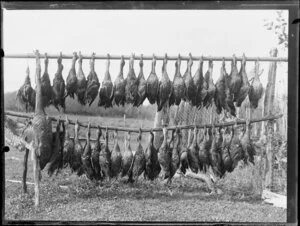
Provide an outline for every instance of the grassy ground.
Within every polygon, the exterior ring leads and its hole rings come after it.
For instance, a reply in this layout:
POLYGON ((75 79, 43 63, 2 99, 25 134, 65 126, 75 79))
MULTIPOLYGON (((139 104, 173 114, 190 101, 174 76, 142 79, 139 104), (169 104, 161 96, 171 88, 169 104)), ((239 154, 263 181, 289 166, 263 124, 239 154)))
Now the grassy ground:
MULTIPOLYGON (((196 180, 185 178, 175 178, 170 192, 159 180, 152 183, 145 181, 141 178, 136 184, 125 184, 122 179, 117 181, 107 181, 97 185, 89 181, 85 176, 79 177, 66 169, 56 176, 49 177, 44 169, 41 185, 41 207, 35 214, 34 207, 34 190, 33 185, 28 184, 28 194, 22 194, 22 184, 5 181, 5 220, 45 220, 68 221, 183 221, 205 221, 266 222, 286 222, 286 210, 263 203, 258 192, 258 176, 257 166, 248 166, 237 169, 232 173, 225 176, 218 184, 219 188, 225 193, 221 195, 208 195, 208 190, 205 184, 196 180)), ((5 154, 5 180, 22 180, 22 165, 23 153, 13 150, 5 154)), ((100 120, 106 125, 123 125, 123 119, 104 119, 100 120)), ((28 182, 33 182, 32 164, 29 160, 28 182)), ((127 120, 128 126, 134 127, 138 126, 137 120, 127 120)), ((145 121, 143 126, 148 127, 152 126, 152 122, 145 121)), ((145 149, 147 136, 143 136, 143 145, 145 149)), ((132 137, 132 146, 136 145, 136 139, 132 137)), ((90 117, 91 121, 96 119, 90 117)))

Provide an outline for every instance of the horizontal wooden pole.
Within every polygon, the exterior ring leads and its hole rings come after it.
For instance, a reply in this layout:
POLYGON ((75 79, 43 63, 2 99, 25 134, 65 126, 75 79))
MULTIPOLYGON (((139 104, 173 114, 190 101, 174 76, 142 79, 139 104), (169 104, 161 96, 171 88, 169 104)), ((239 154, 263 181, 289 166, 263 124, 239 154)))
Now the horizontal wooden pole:
MULTIPOLYGON (((246 57, 246 61, 274 61, 287 62, 289 58, 281 57, 246 57)), ((36 57, 34 53, 30 53, 26 54, 5 54, 4 58, 34 58, 36 57)), ((210 60, 217 61, 222 61, 223 59, 226 61, 230 61, 234 58, 231 56, 224 57, 218 56, 203 56, 203 60, 206 61, 210 60)), ((107 54, 105 55, 95 55, 95 59, 104 60, 108 58, 107 54)), ((50 59, 56 59, 61 55, 57 54, 48 54, 47 52, 47 57, 50 59)), ((119 60, 121 59, 121 55, 110 55, 110 59, 113 60, 119 60)), ((73 55, 74 54, 62 54, 62 58, 65 59, 72 59, 73 55)), ((143 55, 143 60, 151 60, 153 59, 153 55, 145 55, 144 57, 143 55)), ((168 56, 167 59, 170 60, 177 60, 179 56, 168 56)), ((192 60, 196 61, 200 60, 201 56, 192 56, 192 60)), ((83 59, 89 59, 91 58, 91 54, 87 55, 82 55, 83 59)), ((165 56, 155 56, 157 61, 158 60, 163 60, 165 56)), ((189 56, 180 56, 182 61, 183 60, 189 60, 189 56)), ((134 58, 135 60, 139 60, 141 55, 135 54, 134 58)), ((129 55, 124 55, 123 58, 129 60, 131 56, 129 55)), ((242 56, 238 56, 237 55, 236 60, 240 61, 242 60, 242 56)), ((41 53, 39 58, 45 58, 45 55, 41 53)))
MULTIPOLYGON (((140 130, 135 128, 114 127, 112 126, 102 126, 98 124, 94 124, 90 123, 90 128, 98 129, 98 127, 105 130, 106 128, 109 130, 115 130, 119 131, 128 132, 139 133, 140 130)), ((27 118, 33 118, 34 114, 21 113, 15 112, 5 111, 5 115, 18 117, 27 118)), ((249 122, 254 123, 264 121, 273 120, 277 119, 283 116, 283 114, 272 116, 268 116, 261 118, 257 119, 253 119, 249 122)), ((173 126, 167 127, 167 130, 175 130, 176 128, 183 129, 187 129, 194 128, 195 125, 191 124, 193 125, 173 126)), ((233 126, 236 122, 234 121, 232 122, 227 122, 214 124, 215 127, 224 127, 233 126)), ((148 132, 152 131, 155 132, 162 131, 162 128, 141 128, 141 132, 148 132)), ((202 125, 196 125, 197 128, 205 128, 205 127, 209 128, 213 126, 212 124, 206 124, 202 125)), ((78 124, 83 127, 87 128, 88 127, 88 123, 84 122, 79 122, 78 120, 78 124)), ((238 120, 237 123, 238 125, 243 124, 247 123, 246 122, 245 120, 238 120)), ((57 121, 58 117, 49 116, 50 120, 57 121)), ((70 120, 69 118, 69 124, 73 124, 74 125, 76 121, 74 120, 70 120)), ((64 122, 65 122, 65 119, 59 119, 64 122)))

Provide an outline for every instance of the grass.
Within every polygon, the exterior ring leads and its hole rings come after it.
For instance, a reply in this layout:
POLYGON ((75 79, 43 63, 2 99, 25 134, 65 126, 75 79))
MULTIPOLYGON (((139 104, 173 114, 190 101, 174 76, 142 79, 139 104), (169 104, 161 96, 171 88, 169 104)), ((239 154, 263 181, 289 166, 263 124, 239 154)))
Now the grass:
MULTIPOLYGON (((263 203, 258 192, 258 165, 254 166, 249 165, 245 167, 241 166, 226 176, 218 182, 218 186, 224 193, 220 195, 208 195, 208 188, 203 182, 186 178, 178 178, 174 179, 171 190, 172 196, 159 179, 151 183, 140 178, 136 184, 124 184, 124 179, 108 181, 96 185, 84 176, 78 177, 66 169, 56 176, 48 177, 46 168, 42 173, 41 190, 41 205, 38 211, 34 211, 34 190, 33 185, 28 185, 28 194, 22 194, 22 184, 5 182, 5 212, 4 219, 9 220, 43 220, 66 221, 185 221, 244 222, 286 222, 286 210, 263 203), (68 187, 61 189, 60 184, 68 187)), ((12 158, 23 159, 23 153, 13 150, 5 154, 5 179, 22 180, 22 162, 12 158)), ((98 122, 109 125, 123 125, 123 119, 89 117, 91 121, 98 122)), ((131 127, 138 127, 140 123, 133 119, 127 119, 126 124, 131 127)), ((29 160, 28 182, 33 182, 32 162, 29 160)), ((153 121, 144 121, 144 126, 149 127, 153 126, 153 121)), ((142 144, 145 149, 147 142, 147 136, 143 136, 142 144)), ((133 151, 136 144, 135 133, 131 143, 133 151)), ((73 119, 78 116, 68 116, 73 119)), ((84 135, 83 129, 80 135, 84 135)))

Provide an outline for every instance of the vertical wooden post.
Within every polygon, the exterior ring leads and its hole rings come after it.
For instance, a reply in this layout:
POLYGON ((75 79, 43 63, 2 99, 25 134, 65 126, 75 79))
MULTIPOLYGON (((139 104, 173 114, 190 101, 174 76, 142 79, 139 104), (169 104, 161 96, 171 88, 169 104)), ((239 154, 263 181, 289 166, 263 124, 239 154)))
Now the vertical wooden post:
POLYGON ((23 179, 22 177, 23 189, 24 193, 27 193, 26 176, 27 178, 27 169, 28 161, 29 149, 25 148, 25 151, 23 165, 23 179))
MULTIPOLYGON (((273 167, 274 159, 273 146, 272 141, 274 129, 274 122, 270 121, 269 120, 266 126, 267 137, 266 156, 267 166, 265 170, 266 174, 265 182, 264 187, 269 189, 272 190, 274 175, 273 167)), ((275 93, 276 70, 277 67, 276 62, 270 62, 269 67, 268 77, 268 81, 265 93, 264 106, 264 116, 271 115, 273 110, 275 93)), ((275 48, 270 51, 270 55, 273 57, 277 57, 278 50, 275 48)))

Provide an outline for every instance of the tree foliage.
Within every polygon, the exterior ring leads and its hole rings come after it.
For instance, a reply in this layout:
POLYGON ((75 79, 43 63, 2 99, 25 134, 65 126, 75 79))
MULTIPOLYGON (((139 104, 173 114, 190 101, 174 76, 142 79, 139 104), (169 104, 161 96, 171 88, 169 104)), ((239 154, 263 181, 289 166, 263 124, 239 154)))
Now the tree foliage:
POLYGON ((264 26, 265 26, 267 30, 273 31, 278 38, 278 45, 285 48, 288 48, 288 28, 287 30, 288 23, 286 19, 283 15, 283 11, 276 11, 277 15, 275 20, 266 19, 264 20, 265 22, 264 26))

